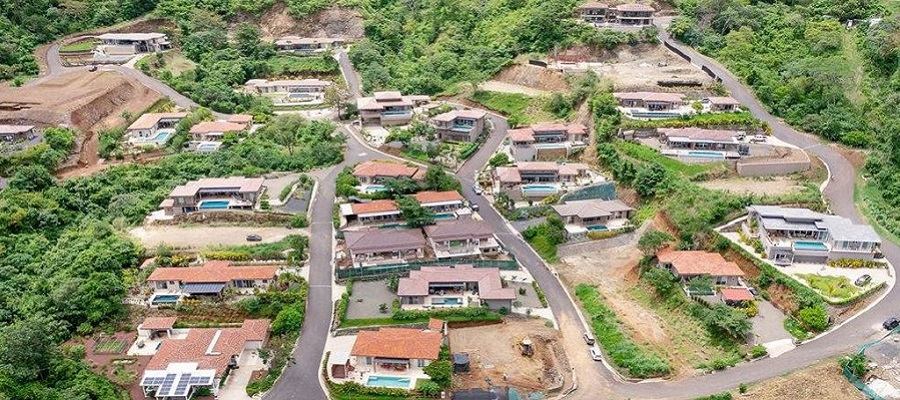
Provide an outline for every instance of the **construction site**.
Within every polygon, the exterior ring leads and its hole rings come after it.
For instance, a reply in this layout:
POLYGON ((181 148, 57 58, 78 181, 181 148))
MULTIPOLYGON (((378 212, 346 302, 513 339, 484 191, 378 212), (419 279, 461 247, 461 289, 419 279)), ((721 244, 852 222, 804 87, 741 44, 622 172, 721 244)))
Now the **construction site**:
POLYGON ((538 393, 555 394, 572 385, 571 369, 560 341, 559 331, 545 325, 545 320, 537 318, 505 318, 501 324, 450 329, 449 340, 451 352, 467 354, 469 359, 468 372, 458 372, 453 376, 453 390, 502 388, 507 387, 516 391, 524 397, 538 393))

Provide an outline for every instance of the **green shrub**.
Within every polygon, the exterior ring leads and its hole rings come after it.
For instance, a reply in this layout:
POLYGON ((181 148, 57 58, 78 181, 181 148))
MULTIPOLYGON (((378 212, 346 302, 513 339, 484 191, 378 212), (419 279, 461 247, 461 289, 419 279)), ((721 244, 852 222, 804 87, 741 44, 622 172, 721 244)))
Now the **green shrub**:
POLYGON ((537 281, 532 281, 532 286, 543 308, 544 307, 548 307, 548 302, 547 302, 545 294, 538 284, 537 281))
POLYGON ((440 385, 430 380, 420 380, 417 382, 416 389, 423 395, 429 397, 437 397, 440 395, 441 389, 440 385))
POLYGON ((451 362, 444 360, 438 360, 430 363, 423 368, 423 372, 427 374, 433 382, 442 388, 449 388, 452 382, 453 366, 451 362))
POLYGON ((308 218, 306 214, 298 214, 291 218, 290 224, 292 228, 305 228, 309 226, 308 218))
POLYGON ((844 370, 848 370, 855 376, 860 379, 864 377, 868 371, 868 360, 864 354, 858 354, 860 353, 845 357, 840 360, 840 365, 844 370))
POLYGON ((887 268, 887 265, 885 263, 872 260, 854 259, 835 259, 827 261, 827 265, 831 267, 840 268, 856 269, 859 268, 887 268))
POLYGON ((750 355, 751 359, 754 359, 762 357, 768 354, 767 349, 762 345, 755 345, 751 348, 750 355))
POLYGON ((801 309, 797 312, 797 318, 801 325, 807 329, 816 332, 824 331, 828 327, 830 318, 824 306, 820 304, 815 306, 801 309))

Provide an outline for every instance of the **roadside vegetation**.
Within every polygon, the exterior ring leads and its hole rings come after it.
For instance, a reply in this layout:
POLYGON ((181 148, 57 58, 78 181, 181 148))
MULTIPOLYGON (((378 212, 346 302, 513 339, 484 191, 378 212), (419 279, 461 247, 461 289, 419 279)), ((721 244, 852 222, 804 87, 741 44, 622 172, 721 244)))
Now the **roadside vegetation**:
POLYGON ((729 0, 720 2, 708 1, 675 1, 685 16, 674 21, 669 30, 676 38, 719 60, 755 90, 758 97, 776 114, 794 126, 847 146, 871 149, 863 172, 871 179, 863 188, 864 194, 858 198, 864 201, 867 217, 895 236, 900 236, 900 214, 893 211, 900 207, 900 138, 900 119, 893 106, 900 93, 897 83, 897 65, 900 60, 900 14, 896 7, 886 7, 884 2, 869 0, 849 3, 833 2, 816 2, 811 4, 749 3, 729 0), (858 20, 851 29, 844 28, 848 19, 858 20), (876 25, 864 21, 869 17, 882 19, 876 25))
POLYGON ((544 111, 545 105, 545 100, 541 98, 518 93, 510 93, 496 92, 477 89, 467 99, 480 104, 489 109, 500 113, 507 116, 508 125, 512 128, 528 125, 539 121, 552 119, 552 115, 544 111))

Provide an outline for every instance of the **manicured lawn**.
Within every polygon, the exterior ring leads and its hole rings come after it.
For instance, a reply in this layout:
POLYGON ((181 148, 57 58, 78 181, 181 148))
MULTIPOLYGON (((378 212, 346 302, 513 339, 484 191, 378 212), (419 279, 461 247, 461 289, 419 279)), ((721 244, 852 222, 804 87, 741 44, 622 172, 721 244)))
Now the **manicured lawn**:
POLYGON ((716 162, 689 164, 677 160, 663 155, 654 149, 635 143, 623 141, 616 141, 615 145, 619 151, 630 157, 640 161, 658 163, 668 170, 681 174, 687 177, 689 177, 719 169, 728 169, 724 162, 716 162))
POLYGON ((832 298, 841 299, 849 298, 857 294, 859 290, 852 283, 847 277, 823 276, 812 274, 798 274, 798 276, 804 280, 814 289, 824 295, 832 298))
POLYGON ((78 42, 67 45, 60 48, 60 52, 84 52, 92 50, 93 46, 100 42, 94 41, 81 41, 83 42, 78 42))
POLYGON ((518 93, 508 93, 480 90, 476 90, 468 99, 483 105, 489 109, 499 112, 509 117, 511 126, 521 126, 528 125, 535 122, 555 119, 552 115, 543 110, 541 106, 543 102, 541 98, 533 97, 518 93))

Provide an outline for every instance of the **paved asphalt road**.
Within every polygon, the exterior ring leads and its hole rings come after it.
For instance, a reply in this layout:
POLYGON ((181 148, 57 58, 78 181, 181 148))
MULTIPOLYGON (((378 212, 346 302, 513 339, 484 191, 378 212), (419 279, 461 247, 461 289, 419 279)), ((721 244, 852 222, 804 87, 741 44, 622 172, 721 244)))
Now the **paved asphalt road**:
POLYGON ((353 68, 346 51, 342 49, 336 53, 336 57, 342 72, 342 74, 348 86, 351 97, 355 99, 361 96, 362 92, 360 80, 358 73, 353 68))

